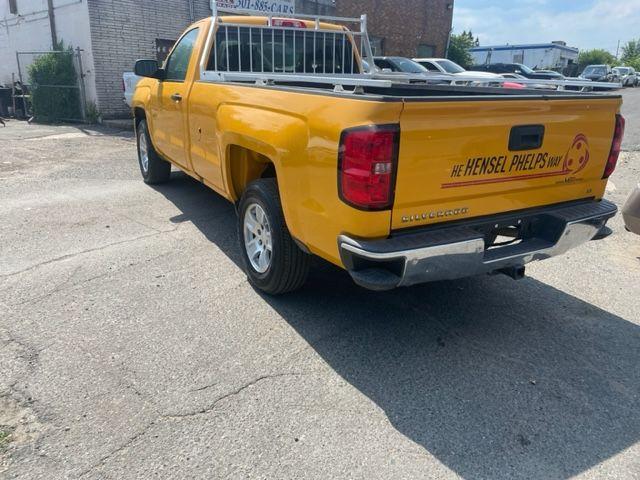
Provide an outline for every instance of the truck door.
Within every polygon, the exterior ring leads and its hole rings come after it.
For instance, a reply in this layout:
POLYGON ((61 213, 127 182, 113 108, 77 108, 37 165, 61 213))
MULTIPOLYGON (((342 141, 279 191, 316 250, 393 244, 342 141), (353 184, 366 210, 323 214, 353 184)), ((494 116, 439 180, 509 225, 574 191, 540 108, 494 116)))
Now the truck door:
POLYGON ((199 28, 195 28, 183 34, 165 63, 165 79, 158 84, 157 103, 153 112, 153 140, 156 148, 166 157, 185 168, 189 168, 186 151, 187 133, 185 126, 187 107, 186 103, 189 89, 191 82, 185 81, 191 64, 197 62, 193 55, 194 45, 198 36, 199 28))

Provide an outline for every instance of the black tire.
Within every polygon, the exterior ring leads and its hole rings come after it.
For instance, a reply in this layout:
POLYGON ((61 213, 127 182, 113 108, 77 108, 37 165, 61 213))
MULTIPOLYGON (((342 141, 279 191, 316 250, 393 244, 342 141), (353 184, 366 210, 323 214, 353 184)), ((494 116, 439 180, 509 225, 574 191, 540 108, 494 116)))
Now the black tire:
POLYGON ((147 122, 143 119, 138 123, 136 131, 137 135, 137 143, 138 161, 141 173, 145 183, 150 184, 158 184, 163 183, 169 180, 171 172, 171 164, 167 161, 161 158, 153 146, 148 130, 147 122), (143 154, 141 149, 141 145, 146 145, 146 149, 148 160, 146 167, 143 161, 143 154))
MULTIPOLYGON (((238 237, 242 256, 246 272, 250 283, 258 289, 270 295, 278 295, 291 292, 300 289, 306 281, 309 269, 310 256, 301 250, 291 236, 286 225, 282 209, 276 179, 260 179, 249 184, 240 200, 238 212, 238 237), (249 212, 256 204, 261 208, 266 216, 270 233, 271 247, 270 261, 267 270, 262 273, 252 265, 245 242, 245 219, 249 212)), ((258 239, 255 234, 249 233, 254 239, 258 239)))

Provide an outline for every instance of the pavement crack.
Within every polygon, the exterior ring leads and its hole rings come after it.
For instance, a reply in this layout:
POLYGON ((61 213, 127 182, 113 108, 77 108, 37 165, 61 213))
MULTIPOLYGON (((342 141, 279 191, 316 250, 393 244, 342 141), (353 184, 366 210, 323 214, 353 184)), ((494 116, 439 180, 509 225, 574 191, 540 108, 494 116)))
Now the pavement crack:
POLYGON ((146 425, 138 432, 122 444, 110 451, 110 452, 103 456, 96 462, 79 473, 78 478, 81 478, 92 472, 94 470, 102 465, 112 457, 127 448, 140 438, 145 435, 150 428, 155 425, 155 421, 151 421, 146 425))
POLYGON ((189 412, 172 414, 163 414, 160 416, 164 419, 178 419, 192 417, 207 414, 214 410, 218 405, 220 403, 230 398, 238 395, 244 391, 264 381, 285 377, 303 376, 303 373, 275 373, 277 374, 262 375, 247 382, 237 388, 222 395, 217 398, 209 405, 201 409, 189 412))
MULTIPOLYGON (((146 434, 150 428, 154 426, 159 421, 180 419, 202 415, 213 411, 220 402, 240 394, 245 390, 264 381, 285 377, 292 377, 305 375, 302 373, 297 373, 279 373, 259 376, 245 383, 237 388, 218 397, 207 407, 193 412, 189 412, 178 414, 161 414, 155 419, 149 422, 134 435, 124 442, 103 456, 97 461, 79 473, 78 478, 82 478, 106 463, 112 457, 125 450, 135 442, 146 434)), ((204 389, 212 387, 214 385, 208 385, 204 389)))
POLYGON ((217 382, 212 384, 211 384, 200 387, 193 389, 189 390, 189 393, 194 393, 203 391, 214 387, 220 383, 217 382))
MULTIPOLYGON (((64 292, 72 291, 78 287, 84 288, 92 282, 116 274, 125 270, 142 264, 146 262, 151 262, 156 260, 165 256, 167 254, 163 253, 162 254, 151 257, 139 262, 135 262, 114 270, 109 270, 100 274, 89 277, 79 282, 70 284, 71 277, 75 276, 75 272, 77 272, 79 267, 74 270, 69 279, 56 286, 53 290, 45 294, 29 298, 22 301, 10 304, 11 307, 17 307, 25 305, 34 305, 57 294, 64 292)), ((9 289, 0 290, 1 293, 9 289)))
POLYGON ((135 242, 144 239, 161 235, 175 231, 177 227, 174 229, 147 234, 116 242, 93 248, 87 249, 81 251, 63 255, 58 257, 34 264, 29 267, 6 274, 0 274, 0 278, 7 278, 31 271, 43 266, 55 263, 76 257, 88 253, 105 250, 111 247, 135 242))
POLYGON ((23 352, 17 356, 26 361, 28 366, 31 370, 35 369, 40 360, 40 353, 46 349, 48 345, 38 348, 19 338, 7 330, 4 330, 5 338, 0 340, 6 345, 13 344, 17 346, 23 352))

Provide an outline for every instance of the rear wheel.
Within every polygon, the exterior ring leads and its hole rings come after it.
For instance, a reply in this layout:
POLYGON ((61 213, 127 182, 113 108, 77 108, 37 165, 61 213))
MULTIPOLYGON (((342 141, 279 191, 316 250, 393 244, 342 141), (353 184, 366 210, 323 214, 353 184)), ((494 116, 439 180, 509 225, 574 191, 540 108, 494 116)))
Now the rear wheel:
POLYGON ((291 292, 300 288, 304 285, 308 274, 310 257, 300 249, 289 233, 284 218, 277 186, 275 179, 263 179, 252 182, 246 189, 239 204, 238 235, 248 279, 255 287, 269 294, 276 295, 291 292))
POLYGON ((137 145, 140 170, 145 183, 150 184, 157 184, 165 182, 169 180, 171 171, 171 164, 160 157, 153 146, 149 133, 146 120, 142 120, 138 123, 137 130, 137 145))

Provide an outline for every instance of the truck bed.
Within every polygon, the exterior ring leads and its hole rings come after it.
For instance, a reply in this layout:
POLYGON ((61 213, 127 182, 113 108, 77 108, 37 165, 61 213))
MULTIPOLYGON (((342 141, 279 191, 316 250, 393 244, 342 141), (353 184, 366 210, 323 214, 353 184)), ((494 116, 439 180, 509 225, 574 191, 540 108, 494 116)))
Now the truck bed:
MULTIPOLYGON (((477 99, 585 99, 622 98, 619 93, 599 92, 590 93, 571 91, 543 90, 530 88, 520 89, 512 89, 496 87, 477 87, 446 85, 416 84, 395 84, 390 87, 363 86, 360 94, 349 90, 336 92, 333 85, 325 83, 293 82, 274 82, 273 84, 257 86, 257 88, 280 89, 287 89, 312 94, 328 94, 363 99, 398 101, 418 101, 460 99, 470 100, 477 99)), ((252 86, 251 82, 238 82, 238 84, 252 86)))
POLYGON ((509 89, 490 87, 469 87, 442 85, 397 85, 390 88, 363 87, 360 94, 337 92, 323 84, 288 83, 259 88, 277 89, 297 93, 324 95, 351 100, 402 103, 399 119, 400 139, 391 231, 591 198, 602 199, 606 183, 603 174, 611 146, 616 116, 621 104, 621 96, 611 94, 509 89), (511 145, 514 135, 526 138, 527 130, 533 128, 538 134, 537 143, 511 145))

